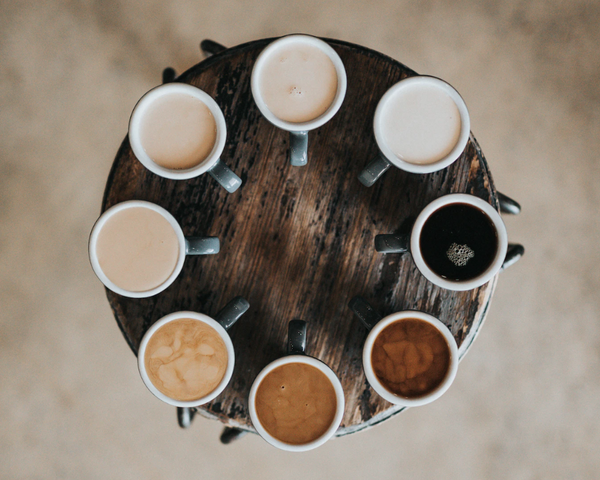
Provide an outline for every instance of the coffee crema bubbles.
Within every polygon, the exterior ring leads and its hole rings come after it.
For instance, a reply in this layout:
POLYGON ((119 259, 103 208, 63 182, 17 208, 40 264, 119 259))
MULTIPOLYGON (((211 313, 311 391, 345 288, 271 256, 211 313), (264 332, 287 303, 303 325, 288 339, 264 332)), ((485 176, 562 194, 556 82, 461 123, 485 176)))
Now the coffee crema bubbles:
POLYGON ((162 393, 173 400, 182 401, 193 401, 204 397, 216 389, 225 375, 228 363, 228 354, 226 345, 217 331, 209 325, 199 320, 182 318, 167 323, 161 327, 152 335, 146 347, 144 358, 146 372, 153 385, 162 393))

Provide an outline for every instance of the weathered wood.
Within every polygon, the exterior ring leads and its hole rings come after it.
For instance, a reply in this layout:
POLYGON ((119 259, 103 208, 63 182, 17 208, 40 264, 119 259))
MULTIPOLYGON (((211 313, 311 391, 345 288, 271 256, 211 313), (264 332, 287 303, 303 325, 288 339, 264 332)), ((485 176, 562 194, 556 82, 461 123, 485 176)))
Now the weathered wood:
POLYGON ((165 292, 147 299, 128 299, 107 291, 108 298, 122 332, 135 353, 146 330, 163 315, 180 310, 191 310, 213 315, 233 297, 240 294, 250 301, 250 310, 230 331, 236 351, 236 365, 230 385, 217 399, 199 409, 202 414, 216 418, 226 424, 252 430, 246 402, 252 381, 265 365, 285 353, 287 323, 294 318, 308 321, 308 353, 324 361, 340 376, 348 403, 339 435, 353 432, 389 417, 400 410, 383 400, 369 386, 362 371, 361 352, 367 333, 346 305, 355 294, 363 295, 383 316, 403 309, 419 309, 434 315, 450 327, 463 356, 483 321, 496 281, 467 292, 450 292, 434 286, 419 273, 409 255, 379 255, 374 250, 374 235, 407 230, 423 206, 445 193, 468 192, 485 199, 498 209, 497 196, 486 162, 473 136, 460 159, 444 171, 417 176, 393 168, 370 189, 360 184, 356 176, 378 151, 371 125, 378 100, 393 83, 416 73, 390 58, 373 51, 339 41, 327 40, 344 61, 348 77, 347 97, 336 117, 309 135, 309 166, 292 168, 287 162, 288 134, 272 126, 260 114, 251 96, 250 75, 256 57, 270 40, 261 40, 219 52, 182 74, 177 81, 193 84, 210 94, 224 111, 229 134, 222 158, 245 182, 237 192, 229 194, 207 175, 186 181, 164 180, 145 169, 133 155, 126 137, 118 152, 107 183, 102 209, 131 198, 152 201, 171 211, 188 236, 219 236, 222 246, 219 255, 187 258, 180 276, 165 292))

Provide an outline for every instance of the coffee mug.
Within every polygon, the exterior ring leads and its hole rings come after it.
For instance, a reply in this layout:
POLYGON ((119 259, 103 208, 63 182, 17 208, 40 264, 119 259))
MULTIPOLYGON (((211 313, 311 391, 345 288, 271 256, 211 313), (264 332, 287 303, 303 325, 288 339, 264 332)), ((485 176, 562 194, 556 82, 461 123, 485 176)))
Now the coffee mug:
POLYGON ((249 394, 249 411, 252 422, 257 432, 271 445, 287 451, 305 451, 313 449, 321 445, 334 435, 342 420, 345 402, 342 386, 339 379, 329 367, 315 358, 305 355, 306 341, 306 322, 299 320, 292 320, 288 327, 288 355, 272 362, 261 371, 254 381, 249 394))
POLYGON ((354 297, 348 305, 366 328, 370 331, 363 348, 363 366, 368 382, 381 397, 393 404, 408 407, 422 406, 434 401, 446 392, 455 378, 458 367, 458 351, 456 342, 449 330, 439 319, 420 311, 404 311, 395 313, 383 318, 378 314, 368 302, 361 297, 354 297))
POLYGON ((129 140, 134 154, 145 167, 159 176, 176 180, 183 180, 195 177, 207 172, 224 188, 231 193, 237 190, 243 181, 219 159, 226 141, 226 123, 222 112, 217 104, 207 93, 191 85, 179 83, 168 83, 154 88, 145 94, 134 107, 129 124, 129 140))
POLYGON ((308 132, 321 126, 332 118, 340 108, 346 93, 347 81, 345 69, 342 60, 332 47, 318 38, 306 35, 290 35, 278 39, 269 44, 259 55, 253 68, 251 78, 251 88, 254 99, 263 116, 274 125, 290 133, 290 161, 293 166, 307 165, 308 132))
POLYGON ((403 79, 391 87, 380 100, 375 111, 373 127, 376 141, 380 151, 376 158, 361 172, 358 178, 365 186, 370 187, 393 165, 408 172, 420 174, 435 172, 448 166, 458 159, 466 146, 470 133, 470 118, 465 102, 454 88, 442 80, 431 76, 414 76, 403 79))
POLYGON ((186 255, 205 255, 218 253, 220 249, 219 237, 184 237, 181 227, 172 215, 162 207, 148 201, 132 200, 119 203, 106 210, 95 223, 91 231, 88 248, 90 262, 95 273, 105 286, 114 292, 127 297, 136 298, 150 297, 162 291, 172 284, 182 269, 186 255))
POLYGON ((499 213, 490 204, 476 196, 465 194, 448 194, 433 201, 420 212, 413 225, 410 233, 376 235, 375 240, 375 250, 385 254, 410 252, 417 267, 426 278, 437 286, 450 290, 461 291, 472 289, 480 286, 492 279, 513 257, 513 250, 508 254, 507 233, 499 213))
POLYGON ((233 345, 227 331, 249 308, 249 304, 243 297, 236 297, 231 301, 213 318, 201 313, 186 311, 177 312, 165 316, 156 322, 143 336, 138 353, 138 366, 141 377, 147 388, 159 399, 171 405, 183 408, 191 408, 210 402, 225 389, 231 378, 235 362, 235 355, 233 345))

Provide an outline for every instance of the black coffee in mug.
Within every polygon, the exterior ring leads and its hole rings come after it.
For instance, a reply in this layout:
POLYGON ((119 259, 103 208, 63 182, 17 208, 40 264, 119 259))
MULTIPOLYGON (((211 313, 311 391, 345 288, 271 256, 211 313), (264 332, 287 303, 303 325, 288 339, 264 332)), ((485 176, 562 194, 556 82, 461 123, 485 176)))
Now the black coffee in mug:
POLYGON ((492 221, 484 211, 472 205, 464 203, 456 203, 441 207, 428 217, 422 229, 420 237, 420 248, 424 261, 431 270, 441 277, 453 281, 463 281, 473 279, 487 270, 495 259, 498 247, 498 237, 496 229, 492 221))

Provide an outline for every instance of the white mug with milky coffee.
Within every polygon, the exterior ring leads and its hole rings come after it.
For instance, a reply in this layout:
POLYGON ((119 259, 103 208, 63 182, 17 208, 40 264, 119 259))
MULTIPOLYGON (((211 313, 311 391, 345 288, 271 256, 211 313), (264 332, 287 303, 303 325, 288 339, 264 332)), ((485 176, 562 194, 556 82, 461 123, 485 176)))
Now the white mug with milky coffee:
POLYGON ((168 404, 183 408, 190 408, 205 404, 217 397, 226 387, 231 379, 235 362, 235 354, 232 342, 227 331, 249 308, 249 304, 243 297, 236 297, 230 302, 213 318, 202 313, 187 311, 176 312, 165 316, 152 325, 143 336, 138 351, 138 366, 141 377, 147 388, 158 398, 168 404))
POLYGON ((292 451, 305 451, 313 449, 323 444, 335 434, 343 418, 345 403, 344 392, 339 378, 326 364, 315 358, 305 355, 306 339, 306 321, 294 320, 289 323, 288 334, 288 355, 273 361, 262 370, 253 382, 249 395, 248 406, 252 423, 258 434, 270 444, 283 450, 292 451))
POLYGON ((114 292, 127 297, 138 298, 149 297, 162 291, 172 284, 182 269, 186 255, 206 255, 219 253, 220 247, 219 237, 185 237, 179 224, 171 214, 163 208, 151 202, 136 200, 132 200, 119 203, 106 210, 95 223, 90 234, 88 249, 91 264, 95 273, 105 286, 114 292))
POLYGON ((366 328, 370 330, 363 348, 363 368, 368 382, 379 395, 391 403, 406 407, 414 407, 428 404, 442 396, 449 388, 456 376, 459 361, 457 344, 448 327, 435 317, 424 312, 412 310, 394 313, 382 319, 369 303, 361 297, 354 297, 348 305, 366 328))
POLYGON ((456 90, 443 80, 429 76, 414 76, 403 79, 391 87, 379 101, 375 112, 373 125, 375 137, 380 153, 359 175, 359 180, 366 186, 371 187, 391 165, 405 171, 418 174, 431 173, 447 167, 460 157, 467 144, 470 133, 470 118, 465 102, 456 90))
POLYGON ((231 193, 238 189, 242 182, 220 159, 226 140, 226 124, 222 111, 215 101, 205 92, 191 85, 179 83, 167 83, 150 90, 137 103, 132 113, 129 124, 129 140, 134 154, 145 167, 157 175, 174 180, 183 180, 192 178, 207 172, 224 188, 231 193))
POLYGON ((290 132, 290 159, 292 166, 306 166, 307 160, 308 132, 321 126, 330 120, 340 108, 345 96, 347 84, 346 72, 342 60, 334 49, 324 41, 308 35, 289 35, 273 41, 260 53, 252 70, 251 83, 253 97, 260 111, 267 120, 277 127, 290 132))

